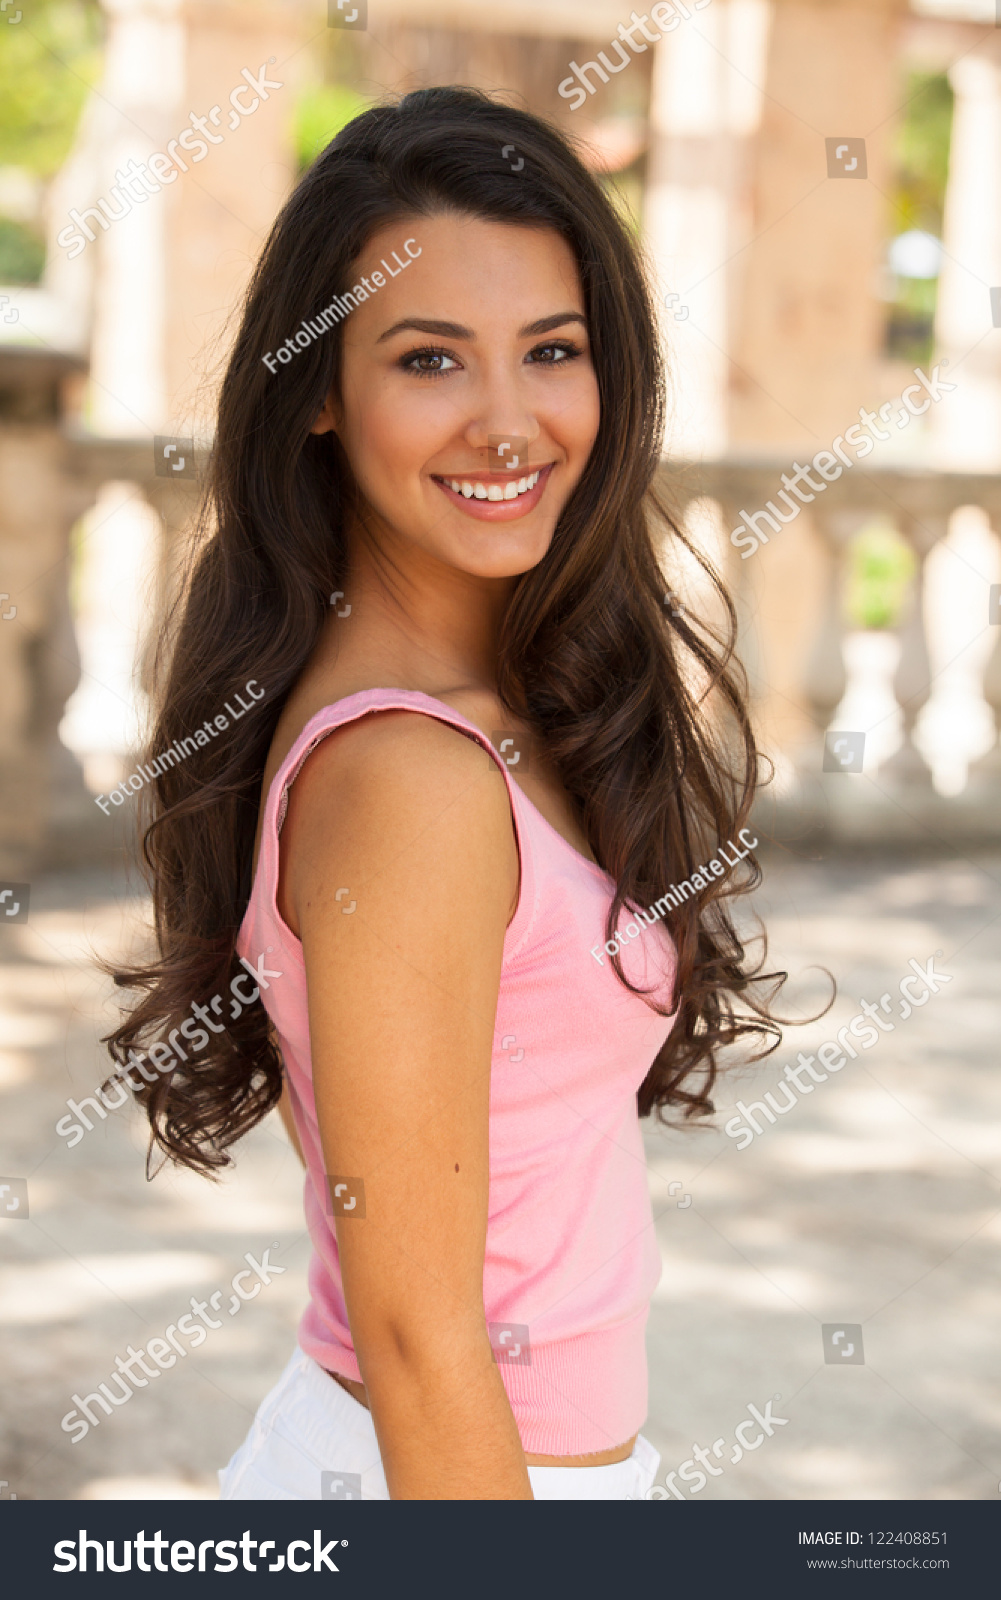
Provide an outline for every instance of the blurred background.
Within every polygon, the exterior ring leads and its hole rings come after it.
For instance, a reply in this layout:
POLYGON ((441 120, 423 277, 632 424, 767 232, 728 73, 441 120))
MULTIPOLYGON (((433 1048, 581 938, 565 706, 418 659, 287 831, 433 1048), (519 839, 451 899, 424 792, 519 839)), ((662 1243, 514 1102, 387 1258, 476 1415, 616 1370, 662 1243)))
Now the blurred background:
MULTIPOLYGON (((840 997, 824 1021, 792 1032, 770 1063, 724 1075, 715 1130, 649 1133, 647 1153, 665 1269, 651 1317, 651 1436, 669 1472, 770 1402, 784 1423, 696 1492, 707 1498, 993 1498, 1001 1487, 1001 1411, 995 1350, 1001 1089, 996 1068, 1001 766, 1001 30, 996 0, 691 0, 649 8, 663 37, 623 60, 611 44, 631 16, 620 0, 352 0, 3 0, 0 15, 0 1187, 0 1499, 205 1497, 288 1356, 306 1291, 299 1169, 274 1118, 239 1146, 237 1168, 219 1187, 168 1169, 146 1184, 139 1121, 91 1101, 77 1140, 56 1125, 106 1074, 100 1038, 117 1013, 92 960, 148 938, 148 909, 131 862, 129 806, 96 803, 132 771, 148 713, 149 651, 185 549, 235 310, 270 222, 303 168, 348 119, 385 95, 435 83, 471 83, 566 126, 643 243, 661 311, 672 401, 662 474, 682 520, 731 583, 761 741, 776 772, 755 813, 765 877, 755 902, 803 1012, 819 994, 814 967, 830 968, 840 997), (810 1051, 931 957, 950 978, 868 1053, 742 1146, 722 1131, 736 1101, 761 1099, 799 1050, 810 1051), (203 1347, 73 1442, 60 1420, 138 1347, 220 1288, 224 1309, 203 1347), (794 514, 760 518, 790 476, 861 421, 874 443, 794 514), (283 1271, 231 1323, 225 1312, 232 1275, 267 1248, 283 1271), (729 537, 743 526, 769 534, 753 551, 729 537)), ((665 589, 673 606, 709 604, 698 571, 664 551, 665 589)))

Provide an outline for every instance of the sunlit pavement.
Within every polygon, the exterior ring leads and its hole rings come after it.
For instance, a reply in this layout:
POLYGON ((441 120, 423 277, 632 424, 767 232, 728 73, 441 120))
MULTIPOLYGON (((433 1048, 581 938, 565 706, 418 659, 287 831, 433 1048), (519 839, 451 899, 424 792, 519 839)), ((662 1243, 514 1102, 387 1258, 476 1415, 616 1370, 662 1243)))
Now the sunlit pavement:
POLYGON ((301 1170, 275 1117, 239 1145, 237 1166, 217 1184, 166 1166, 152 1182, 145 1181, 143 1123, 127 1108, 100 1119, 84 1106, 93 1127, 73 1148, 54 1131, 69 1098, 92 1094, 110 1067, 98 1037, 114 1023, 113 989, 93 966, 92 953, 138 946, 143 904, 101 880, 63 877, 33 885, 30 924, 2 930, 3 1108, 1 1172, 28 1178, 30 1221, 1 1223, 4 1267, 0 1280, 0 1320, 4 1328, 1 1476, 19 1498, 186 1498, 218 1495, 215 1473, 244 1437, 258 1403, 292 1352, 309 1251, 301 1211, 301 1170), (179 1340, 188 1353, 150 1379, 136 1392, 109 1416, 91 1403, 98 1424, 76 1443, 60 1426, 75 1392, 85 1397, 103 1381, 114 1389, 115 1357, 145 1345, 191 1311, 192 1295, 205 1306, 204 1341, 179 1340), (231 1293, 231 1279, 270 1247, 270 1261, 286 1269, 244 1302, 231 1293))
POLYGON ((721 1132, 649 1134, 647 1144, 664 1266, 650 1323, 651 1415, 645 1431, 662 1453, 661 1486, 668 1471, 692 1463, 673 1488, 693 1498, 998 1498, 1001 1475, 1001 1395, 998 1388, 1001 1093, 997 1043, 1001 860, 996 854, 904 861, 883 854, 808 865, 770 856, 758 904, 771 929, 771 957, 791 973, 789 1013, 809 1012, 819 979, 806 968, 825 964, 839 983, 833 1012, 812 1026, 788 1029, 781 1049, 753 1070, 724 1076, 717 1095, 719 1129, 768 1090, 784 1105, 777 1083, 801 1050, 808 1056, 870 1003, 889 993, 892 1028, 825 1082, 815 1083, 772 1123, 754 1112, 762 1132, 750 1142, 721 1132), (951 981, 903 1020, 898 988, 913 956, 923 969, 934 954, 951 981), (863 1349, 841 1365, 849 1331, 826 1361, 821 1325, 861 1324, 863 1349), (735 1429, 772 1401, 772 1435, 749 1419, 740 1436, 751 1449, 736 1450, 735 1429), (709 1467, 693 1454, 696 1445, 709 1453, 709 1467))
MULTIPOLYGON (((799 1015, 822 1001, 822 964, 838 979, 839 1001, 821 1022, 792 1030, 769 1062, 721 1081, 716 1131, 666 1132, 647 1126, 651 1184, 664 1265, 650 1320, 651 1412, 645 1428, 684 1498, 995 1498, 1001 1476, 1001 1403, 997 1388, 998 1270, 1001 1092, 996 1047, 1001 857, 894 860, 884 855, 807 864, 770 855, 758 903, 771 928, 771 960, 794 974, 785 1005, 799 1015), (722 1131, 736 1101, 760 1101, 802 1049, 808 1056, 884 992, 893 996, 893 1029, 825 1082, 814 1084, 744 1148, 722 1131), (898 995, 900 979, 934 955, 952 981, 903 1020, 898 995), (846 1336, 832 1346, 831 1326, 844 1323, 846 1336)), ((256 1406, 289 1357, 304 1296, 308 1246, 302 1223, 300 1170, 275 1117, 239 1145, 237 1167, 217 1185, 168 1167, 147 1184, 141 1123, 128 1109, 110 1114, 72 1147, 55 1132, 68 1098, 91 1094, 108 1069, 99 1037, 115 1020, 111 986, 91 959, 138 940, 143 903, 104 878, 63 876, 33 883, 30 923, 0 928, 1 1095, 0 1180, 28 1179, 29 1220, 0 1220, 0 1323, 3 1327, 0 1497, 68 1499, 215 1497, 215 1474, 244 1436, 256 1406), (126 1357, 190 1313, 192 1296, 220 1326, 128 1398, 75 1443, 60 1421, 126 1357), (233 1277, 265 1253, 285 1270, 245 1301, 230 1292, 233 1277)))

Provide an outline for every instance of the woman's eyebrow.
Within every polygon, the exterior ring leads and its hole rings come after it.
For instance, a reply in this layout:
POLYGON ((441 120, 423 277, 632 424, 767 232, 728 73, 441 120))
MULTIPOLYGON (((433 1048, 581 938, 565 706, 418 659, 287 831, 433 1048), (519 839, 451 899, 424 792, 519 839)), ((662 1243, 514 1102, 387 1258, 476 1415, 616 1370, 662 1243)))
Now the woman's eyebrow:
POLYGON ((564 311, 539 320, 523 327, 519 332, 519 337, 530 337, 552 331, 556 328, 569 323, 577 323, 586 328, 586 320, 582 314, 574 311, 564 311))
MULTIPOLYGON (((380 343, 402 331, 412 331, 461 340, 475 339, 475 331, 457 323, 433 319, 407 318, 394 324, 382 334, 376 342, 380 343)), ((577 311, 563 311, 528 324, 519 330, 518 337, 524 338, 542 334, 569 323, 578 323, 586 328, 586 319, 577 311)))

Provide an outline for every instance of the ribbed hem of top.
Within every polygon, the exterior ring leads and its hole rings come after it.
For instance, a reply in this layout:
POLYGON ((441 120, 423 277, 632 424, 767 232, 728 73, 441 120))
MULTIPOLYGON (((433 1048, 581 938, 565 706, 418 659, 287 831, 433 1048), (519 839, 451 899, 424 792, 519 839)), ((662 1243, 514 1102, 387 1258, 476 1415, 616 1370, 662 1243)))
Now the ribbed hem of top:
MULTIPOLYGON (((597 1453, 626 1442, 642 1428, 647 1416, 648 1386, 645 1335, 648 1307, 637 1316, 615 1327, 567 1339, 529 1345, 530 1364, 499 1362, 500 1371, 525 1453, 568 1456, 597 1453)), ((317 1335, 315 1309, 309 1306, 299 1327, 298 1345, 323 1368, 357 1380, 361 1378, 354 1351, 334 1339, 317 1335)))

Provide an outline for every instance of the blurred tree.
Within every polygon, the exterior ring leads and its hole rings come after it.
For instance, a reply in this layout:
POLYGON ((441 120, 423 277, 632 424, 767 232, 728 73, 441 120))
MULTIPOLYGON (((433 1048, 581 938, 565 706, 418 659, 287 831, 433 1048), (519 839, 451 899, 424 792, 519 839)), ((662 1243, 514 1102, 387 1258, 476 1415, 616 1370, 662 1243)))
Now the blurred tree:
POLYGON ((886 519, 876 518, 860 530, 849 546, 846 592, 846 609, 849 621, 857 629, 891 629, 900 621, 915 566, 914 555, 893 524, 886 519))
MULTIPOLYGON (((0 167, 20 168, 43 181, 53 176, 69 153, 84 103, 101 66, 102 17, 96 0, 19 0, 0 17, 0 167), (20 11, 20 21, 11 20, 20 11)), ((39 226, 0 213, 0 282, 10 284, 37 284, 44 268, 45 247, 39 226)))
POLYGON ((41 277, 45 259, 45 247, 37 233, 20 223, 0 215, 0 283, 12 285, 37 283, 41 277))
MULTIPOLYGON (((945 74, 910 72, 907 81, 907 97, 894 144, 895 175, 891 195, 891 230, 893 237, 919 229, 941 239, 947 183, 954 95, 945 74)), ((910 362, 930 360, 938 279, 897 276, 893 278, 886 332, 887 355, 910 362)))
POLYGON ((16 24, 0 22, 0 165, 16 165, 47 179, 55 173, 68 155, 85 98, 100 73, 102 20, 97 0, 19 0, 22 19, 16 24))
POLYGON ((349 86, 338 83, 326 83, 312 86, 301 93, 296 102, 293 115, 293 138, 300 170, 305 169, 344 126, 371 103, 349 86))
POLYGON ((910 73, 907 85, 907 101, 895 141, 894 234, 917 228, 941 237, 948 170, 954 95, 945 74, 910 73))

